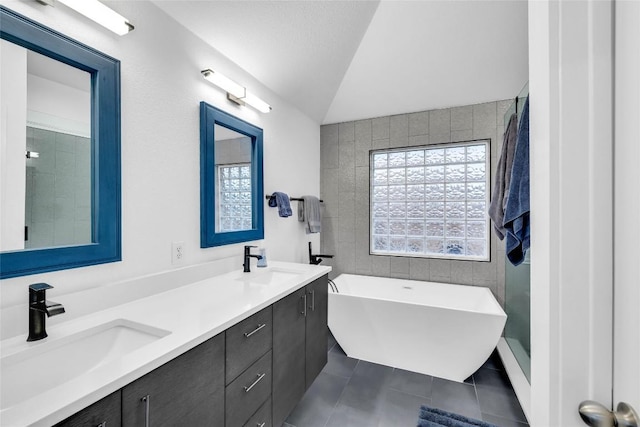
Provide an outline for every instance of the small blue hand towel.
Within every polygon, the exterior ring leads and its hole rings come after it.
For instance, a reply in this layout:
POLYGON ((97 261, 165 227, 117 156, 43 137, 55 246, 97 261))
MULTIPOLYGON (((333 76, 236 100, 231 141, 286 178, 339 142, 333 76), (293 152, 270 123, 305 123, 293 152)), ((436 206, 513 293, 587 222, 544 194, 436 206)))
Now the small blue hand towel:
POLYGON ((524 261, 525 255, 530 246, 530 194, 529 183, 530 179, 529 170, 529 97, 526 98, 519 124, 507 202, 504 214, 504 227, 506 231, 506 251, 507 257, 513 265, 519 265, 524 261))
POLYGON ((269 199, 268 204, 271 207, 278 207, 278 212, 280 217, 287 217, 292 216, 292 210, 290 204, 289 196, 285 193, 281 192, 274 192, 269 199))

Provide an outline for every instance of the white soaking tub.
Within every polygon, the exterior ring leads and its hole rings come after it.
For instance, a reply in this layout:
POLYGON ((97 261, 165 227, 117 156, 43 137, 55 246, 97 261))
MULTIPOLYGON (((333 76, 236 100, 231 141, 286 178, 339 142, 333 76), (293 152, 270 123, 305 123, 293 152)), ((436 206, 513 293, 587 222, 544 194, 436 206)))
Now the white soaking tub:
POLYGON ((330 289, 328 305, 328 322, 330 330, 347 355, 354 358, 456 381, 462 382, 478 369, 488 358, 499 341, 507 316, 488 288, 482 287, 377 277, 343 274, 334 279, 339 294, 330 289))

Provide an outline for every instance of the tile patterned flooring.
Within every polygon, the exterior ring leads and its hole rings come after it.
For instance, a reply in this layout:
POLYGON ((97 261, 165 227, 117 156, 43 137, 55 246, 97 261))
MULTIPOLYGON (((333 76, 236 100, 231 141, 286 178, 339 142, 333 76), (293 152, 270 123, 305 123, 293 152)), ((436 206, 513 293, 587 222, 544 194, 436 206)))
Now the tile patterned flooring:
POLYGON ((494 353, 482 367, 463 383, 459 383, 358 360, 347 357, 330 333, 328 363, 285 422, 284 427, 416 427, 419 408, 423 404, 489 422, 501 427, 528 427, 527 422, 498 355, 494 353))

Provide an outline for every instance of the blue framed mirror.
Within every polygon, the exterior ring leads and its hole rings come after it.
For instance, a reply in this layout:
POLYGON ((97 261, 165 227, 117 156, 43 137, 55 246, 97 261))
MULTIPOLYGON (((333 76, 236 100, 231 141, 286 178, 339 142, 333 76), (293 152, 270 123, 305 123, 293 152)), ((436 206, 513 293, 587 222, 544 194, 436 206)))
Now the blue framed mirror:
POLYGON ((200 107, 201 233, 201 247, 205 248, 262 239, 264 238, 263 167, 263 130, 247 122, 202 101, 200 107))
POLYGON ((0 6, 0 41, 2 45, 2 109, 8 112, 2 122, 3 181, 0 194, 2 238, 0 244, 0 279, 117 261, 121 260, 120 117, 120 62, 100 52, 10 10, 0 6))

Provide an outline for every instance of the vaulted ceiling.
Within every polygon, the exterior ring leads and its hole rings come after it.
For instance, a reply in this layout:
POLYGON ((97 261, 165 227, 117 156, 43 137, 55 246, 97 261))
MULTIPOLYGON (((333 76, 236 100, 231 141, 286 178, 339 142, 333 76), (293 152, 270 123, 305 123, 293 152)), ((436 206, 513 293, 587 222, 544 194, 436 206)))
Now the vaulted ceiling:
POLYGON ((514 97, 528 78, 527 0, 444 0, 322 1, 304 0, 290 1, 256 0, 234 1, 206 0, 154 0, 155 4, 180 23, 259 80, 273 91, 319 123, 330 123, 484 102, 514 97))

